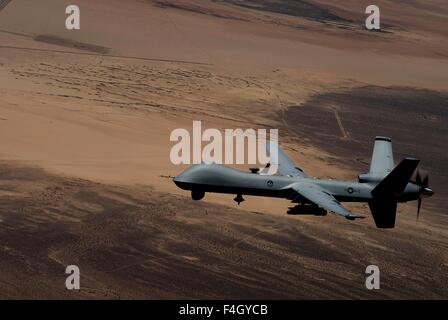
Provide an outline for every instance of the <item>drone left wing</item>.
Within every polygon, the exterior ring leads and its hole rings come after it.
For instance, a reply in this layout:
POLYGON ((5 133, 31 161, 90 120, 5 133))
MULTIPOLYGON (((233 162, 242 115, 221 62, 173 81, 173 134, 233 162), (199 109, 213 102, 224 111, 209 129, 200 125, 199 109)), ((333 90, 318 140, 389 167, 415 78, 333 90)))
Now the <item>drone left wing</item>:
POLYGON ((266 144, 266 150, 268 151, 271 161, 271 166, 275 167, 276 174, 285 176, 300 177, 307 177, 303 170, 293 162, 281 148, 279 145, 271 141, 266 144))
POLYGON ((296 200, 302 197, 324 209, 333 212, 346 218, 352 220, 359 218, 364 218, 363 216, 359 216, 355 215, 347 209, 327 191, 315 183, 309 182, 303 181, 305 182, 299 182, 292 185, 292 189, 296 192, 290 199, 292 200, 296 200))

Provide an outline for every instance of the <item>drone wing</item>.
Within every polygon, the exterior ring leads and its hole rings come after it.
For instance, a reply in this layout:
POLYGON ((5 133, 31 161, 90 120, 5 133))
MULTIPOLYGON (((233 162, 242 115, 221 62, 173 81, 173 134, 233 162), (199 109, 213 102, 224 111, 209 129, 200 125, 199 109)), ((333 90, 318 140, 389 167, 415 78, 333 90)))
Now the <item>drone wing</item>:
POLYGON ((355 215, 347 209, 327 191, 315 183, 303 181, 305 182, 300 182, 292 184, 292 189, 296 192, 289 198, 292 200, 296 200, 302 197, 311 202, 326 210, 333 212, 346 218, 352 220, 359 218, 364 218, 363 216, 359 216, 355 215))
POLYGON ((303 177, 307 177, 303 170, 294 163, 286 154, 280 147, 279 145, 273 142, 269 141, 266 145, 267 151, 271 160, 271 166, 277 166, 276 174, 279 175, 288 176, 303 177))

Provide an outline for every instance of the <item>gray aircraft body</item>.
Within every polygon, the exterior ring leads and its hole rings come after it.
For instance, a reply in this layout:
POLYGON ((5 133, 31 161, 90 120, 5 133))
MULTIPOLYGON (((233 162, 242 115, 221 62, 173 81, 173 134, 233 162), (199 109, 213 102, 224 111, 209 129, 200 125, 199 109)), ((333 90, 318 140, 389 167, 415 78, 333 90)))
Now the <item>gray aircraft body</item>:
MULTIPOLYGON (((207 192, 235 194, 234 200, 239 204, 244 200, 243 195, 248 195, 283 198, 290 200, 297 205, 289 209, 288 214, 297 214, 326 215, 328 210, 351 220, 364 217, 353 213, 342 206, 341 202, 364 202, 368 203, 377 228, 391 228, 395 226, 397 203, 418 200, 417 218, 420 211, 421 199, 432 195, 433 191, 428 186, 428 175, 423 177, 418 171, 414 182, 410 180, 420 160, 413 158, 405 158, 395 168, 393 159, 391 139, 384 137, 376 137, 369 172, 358 176, 358 181, 348 181, 344 180, 311 178, 299 167, 278 147, 278 157, 275 162, 276 170, 275 174, 269 174, 270 163, 263 169, 251 168, 251 172, 245 172, 218 164, 199 164, 193 165, 177 176, 173 180, 178 187, 191 191, 191 195, 194 200, 201 200, 207 192)), ((269 152, 272 147, 268 144, 267 148, 269 152)))

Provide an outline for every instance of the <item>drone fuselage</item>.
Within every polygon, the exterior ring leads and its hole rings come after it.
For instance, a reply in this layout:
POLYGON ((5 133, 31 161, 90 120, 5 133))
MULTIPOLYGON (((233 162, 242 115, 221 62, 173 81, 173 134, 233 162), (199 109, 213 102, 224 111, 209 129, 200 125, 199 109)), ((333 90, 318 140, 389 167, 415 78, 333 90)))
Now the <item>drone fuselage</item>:
MULTIPOLYGON (((221 193, 241 195, 248 195, 283 198, 289 198, 294 192, 291 186, 299 181, 310 181, 326 190, 339 201, 344 202, 368 202, 372 197, 371 191, 374 189, 378 182, 362 182, 332 179, 320 179, 304 177, 290 176, 262 175, 255 173, 248 173, 222 165, 216 164, 198 164, 190 167, 173 179, 175 184, 182 189, 192 191, 192 194, 200 194, 209 192, 214 193, 221 193)), ((419 187, 412 183, 408 183, 403 193, 394 195, 397 202, 404 202, 418 199, 419 191, 419 187)), ((305 198, 294 199, 294 202, 308 202, 305 198)))

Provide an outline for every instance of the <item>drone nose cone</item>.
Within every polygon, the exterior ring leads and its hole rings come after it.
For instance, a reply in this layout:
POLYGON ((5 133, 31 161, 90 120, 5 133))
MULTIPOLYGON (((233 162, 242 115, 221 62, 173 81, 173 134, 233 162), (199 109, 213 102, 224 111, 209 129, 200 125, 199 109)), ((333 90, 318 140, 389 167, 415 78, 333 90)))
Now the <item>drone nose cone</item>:
POLYGON ((184 172, 178 175, 173 178, 173 182, 177 184, 187 182, 189 182, 190 175, 184 172))
POLYGON ((196 177, 197 169, 196 165, 188 168, 184 171, 178 175, 173 178, 173 181, 179 188, 187 190, 189 185, 196 182, 196 177))
POLYGON ((178 187, 185 190, 189 190, 188 186, 190 185, 186 179, 185 180, 182 174, 173 178, 173 181, 176 185, 178 187))
POLYGON ((175 176, 173 179, 173 181, 177 186, 179 182, 181 182, 180 178, 178 177, 180 176, 175 176))
POLYGON ((434 194, 433 190, 429 187, 423 187, 420 192, 422 197, 430 197, 434 194))

